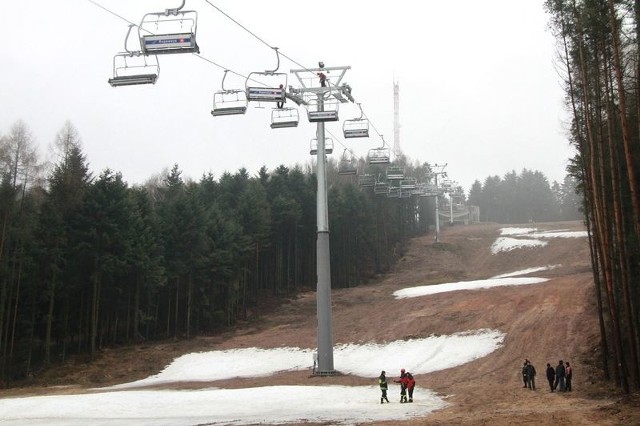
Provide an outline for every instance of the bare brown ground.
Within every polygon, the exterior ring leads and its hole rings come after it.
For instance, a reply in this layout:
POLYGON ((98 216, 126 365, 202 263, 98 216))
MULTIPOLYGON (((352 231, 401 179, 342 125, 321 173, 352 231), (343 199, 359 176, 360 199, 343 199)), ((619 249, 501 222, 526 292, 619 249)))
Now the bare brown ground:
MULTIPOLYGON (((420 399, 420 388, 429 388, 446 397, 451 406, 426 417, 409 421, 377 423, 383 425, 459 425, 474 424, 509 425, 513 424, 558 425, 623 425, 640 424, 639 395, 624 396, 602 380, 597 365, 598 326, 587 238, 554 238, 543 248, 528 248, 492 255, 489 248, 498 235, 500 226, 492 224, 443 228, 440 243, 434 243, 432 235, 414 239, 405 255, 390 273, 358 288, 335 290, 332 294, 334 343, 365 342, 382 342, 486 328, 496 329, 506 333, 504 345, 488 356, 455 368, 418 376, 415 397, 420 399), (561 264, 558 268, 533 274, 551 279, 543 284, 446 293, 431 296, 396 300, 392 296, 393 291, 409 286, 486 278, 527 268, 561 264), (559 359, 571 362, 574 370, 574 391, 570 393, 549 393, 545 377, 546 362, 556 365, 559 359), (521 388, 520 368, 525 358, 531 359, 538 371, 536 392, 521 388)), ((0 391, 0 396, 87 392, 89 388, 134 381, 156 373, 182 353, 233 348, 294 346, 312 349, 316 343, 315 293, 306 292, 259 315, 224 334, 181 342, 168 342, 105 350, 92 363, 77 359, 43 374, 21 387, 0 391)), ((372 384, 371 379, 346 375, 330 377, 311 377, 308 372, 289 372, 265 378, 237 379, 206 383, 179 383, 172 388, 194 388, 214 386, 232 388, 272 385, 314 385, 327 384, 360 385, 372 384)), ((580 222, 535 224, 541 230, 584 230, 580 222)), ((392 387, 389 394, 395 398, 398 390, 392 387)))

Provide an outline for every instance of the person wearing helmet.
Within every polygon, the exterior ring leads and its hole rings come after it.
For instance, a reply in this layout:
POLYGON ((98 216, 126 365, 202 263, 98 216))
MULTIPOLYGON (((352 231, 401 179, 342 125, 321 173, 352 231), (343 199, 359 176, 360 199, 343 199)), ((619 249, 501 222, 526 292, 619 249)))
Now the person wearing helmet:
POLYGON ((380 403, 383 404, 385 400, 388 404, 389 402, 387 395, 388 384, 387 383, 386 375, 385 371, 382 371, 379 377, 379 384, 381 391, 382 394, 380 399, 380 403))
POLYGON ((401 397, 400 402, 403 403, 407 402, 406 389, 407 389, 408 379, 407 375, 404 368, 400 370, 402 371, 401 372, 399 380, 394 380, 395 383, 400 383, 401 391, 400 393, 401 397))

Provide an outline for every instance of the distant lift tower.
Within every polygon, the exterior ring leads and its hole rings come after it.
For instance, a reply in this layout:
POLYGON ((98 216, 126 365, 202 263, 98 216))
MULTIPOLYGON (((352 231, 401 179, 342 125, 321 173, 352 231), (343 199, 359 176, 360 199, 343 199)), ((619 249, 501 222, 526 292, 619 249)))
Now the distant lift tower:
POLYGON ((290 70, 296 76, 301 86, 300 90, 290 87, 289 97, 293 99, 310 99, 307 103, 309 122, 317 122, 317 296, 317 318, 318 322, 317 333, 317 351, 318 363, 315 374, 320 375, 335 375, 333 355, 332 320, 331 307, 331 283, 330 260, 329 228, 327 194, 326 173, 325 121, 338 121, 337 104, 355 100, 351 95, 351 87, 345 83, 341 85, 342 78, 350 66, 334 67, 325 67, 321 61, 318 68, 290 70), (313 79, 305 78, 311 72, 315 74, 313 79), (337 76, 333 79, 326 78, 328 73, 337 76))
POLYGON ((399 83, 394 81, 394 147, 393 147, 396 158, 401 154, 400 145, 400 131, 399 108, 399 83))

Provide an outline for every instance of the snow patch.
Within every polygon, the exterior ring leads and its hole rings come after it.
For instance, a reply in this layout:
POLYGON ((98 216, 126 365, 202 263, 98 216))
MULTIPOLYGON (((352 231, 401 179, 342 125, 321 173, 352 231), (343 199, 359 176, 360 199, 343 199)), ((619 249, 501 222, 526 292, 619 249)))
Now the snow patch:
POLYGON ((396 299, 418 297, 453 291, 466 290, 476 290, 502 286, 528 285, 542 283, 549 280, 544 278, 524 277, 510 277, 508 278, 496 278, 484 280, 464 281, 432 285, 419 286, 397 290, 393 294, 396 299))

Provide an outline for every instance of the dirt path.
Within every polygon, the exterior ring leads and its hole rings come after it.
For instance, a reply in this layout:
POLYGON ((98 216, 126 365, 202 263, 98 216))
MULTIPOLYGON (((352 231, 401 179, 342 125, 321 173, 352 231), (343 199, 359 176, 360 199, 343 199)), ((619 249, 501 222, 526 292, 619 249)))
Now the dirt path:
MULTIPOLYGON (((506 333, 504 345, 490 355, 459 367, 416 377, 418 385, 415 396, 419 399, 420 387, 431 389, 446 397, 451 406, 425 418, 401 423, 406 425, 507 424, 601 425, 640 424, 639 396, 624 397, 599 380, 601 374, 593 367, 597 362, 598 329, 587 238, 552 238, 547 247, 519 249, 492 255, 489 248, 499 234, 499 225, 487 224, 444 228, 440 243, 434 243, 432 236, 417 238, 392 272, 373 283, 355 288, 337 290, 332 293, 334 343, 388 341, 486 328, 496 329, 506 333), (476 291, 462 291, 398 300, 392 297, 393 291, 409 286, 488 278, 499 274, 548 265, 562 265, 552 269, 530 275, 551 279, 542 284, 496 288, 476 291), (549 392, 545 377, 546 362, 555 366, 559 359, 570 361, 574 369, 574 392, 561 394, 549 392), (536 392, 521 388, 520 368, 525 358, 531 360, 538 371, 536 392)), ((220 336, 194 339, 188 342, 168 343, 105 351, 93 364, 73 363, 39 378, 37 386, 3 391, 0 395, 82 392, 87 387, 128 382, 154 374, 180 354, 189 352, 254 346, 267 348, 281 346, 316 347, 315 293, 307 292, 278 307, 270 314, 220 336)), ((327 378, 309 377, 308 372, 295 372, 271 377, 214 382, 215 386, 233 388, 270 385, 327 383, 351 385, 371 384, 371 379, 345 375, 327 378)), ((541 229, 583 230, 579 222, 535 225, 541 229)), ((173 386, 179 388, 207 387, 213 383, 184 383, 173 386)))

